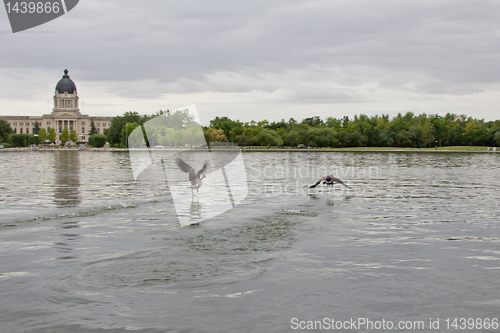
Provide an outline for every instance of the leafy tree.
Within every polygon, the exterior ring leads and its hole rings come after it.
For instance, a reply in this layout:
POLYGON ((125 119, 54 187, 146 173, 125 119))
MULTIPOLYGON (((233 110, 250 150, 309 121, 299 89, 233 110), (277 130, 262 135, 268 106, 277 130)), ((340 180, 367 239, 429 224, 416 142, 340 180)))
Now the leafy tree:
POLYGON ((380 131, 376 134, 378 134, 378 141, 377 145, 383 147, 389 147, 393 146, 394 143, 393 134, 390 128, 388 127, 383 130, 377 129, 376 130, 380 131))
POLYGON ((62 145, 65 145, 69 140, 69 131, 67 127, 64 127, 60 135, 59 136, 59 140, 60 140, 62 145))
POLYGON ((78 140, 78 138, 76 130, 71 130, 69 134, 69 140, 70 140, 74 143, 76 143, 78 140))
POLYGON ((398 146, 403 147, 410 147, 414 148, 417 146, 416 141, 417 135, 418 133, 415 127, 412 127, 407 130, 402 130, 398 133, 396 137, 397 137, 398 146))
POLYGON ((330 128, 319 128, 310 128, 307 132, 307 139, 308 137, 307 143, 309 146, 318 147, 336 147, 340 146, 340 142, 337 138, 337 132, 330 128))
POLYGON ((395 117, 393 118, 391 126, 396 133, 398 133, 403 130, 407 131, 412 125, 414 123, 412 122, 414 114, 411 112, 407 112, 405 116, 404 116, 400 113, 395 117))
POLYGON ((259 145, 272 146, 281 146, 283 145, 283 141, 279 135, 276 132, 269 129, 262 129, 262 130, 259 137, 258 138, 259 145))
POLYGON ((494 135, 494 139, 496 146, 500 146, 500 130, 497 130, 494 135))
MULTIPOLYGON (((223 130, 219 129, 211 128, 206 129, 208 130, 204 130, 205 139, 208 144, 211 142, 226 142, 227 138, 223 130)), ((246 135, 245 135, 241 135, 239 136, 246 137, 246 135)))
POLYGON ((273 130, 283 129, 287 129, 288 127, 288 123, 283 119, 279 122, 273 122, 265 127, 273 130))
POLYGON ((337 119, 332 117, 328 117, 325 123, 328 127, 336 129, 340 129, 342 126, 342 121, 339 119, 337 119))
POLYGON ((430 121, 435 134, 435 139, 439 141, 441 144, 445 142, 447 137, 448 131, 446 120, 445 118, 440 116, 436 114, 437 115, 433 115, 429 116, 429 121, 430 121))
POLYGON ((269 126, 269 121, 265 119, 263 120, 262 120, 258 122, 257 121, 257 125, 261 127, 265 127, 269 126))
POLYGON ((38 143, 44 143, 48 138, 48 134, 45 128, 40 128, 38 132, 38 143))
POLYGON ((243 135, 245 135, 247 139, 247 144, 251 146, 256 145, 260 145, 259 141, 259 137, 261 132, 263 128, 255 124, 251 126, 244 129, 243 135))
POLYGON ((104 134, 95 134, 89 137, 89 144, 94 147, 99 148, 104 146, 106 142, 107 138, 104 134))
POLYGON ((287 123, 288 127, 287 125, 287 130, 290 131, 296 126, 298 122, 293 118, 290 118, 288 122, 287 123))
POLYGON ((342 126, 343 128, 347 128, 349 124, 349 118, 348 116, 344 116, 342 119, 342 126))
POLYGON ((49 130, 47 138, 51 143, 54 143, 56 141, 57 135, 57 134, 54 128, 49 128, 49 130))
MULTIPOLYGON (((122 147, 138 148, 150 145, 146 140, 142 127, 136 123, 129 123, 123 131, 123 135, 122 140, 123 144, 122 147)), ((170 129, 162 129, 161 133, 157 133, 157 138, 152 137, 151 139, 155 140, 154 142, 155 146, 158 143, 166 146, 170 145, 164 140, 169 140, 170 142, 171 137, 168 133, 172 133, 176 130, 170 129)))
POLYGON ((366 141, 367 143, 368 138, 360 132, 355 132, 351 134, 351 144, 353 147, 357 147, 366 146, 366 141))
POLYGON ((312 127, 317 127, 323 125, 323 122, 319 116, 316 116, 312 117, 303 119, 302 124, 307 124, 312 127))
POLYGON ((298 131, 294 130, 291 130, 285 138, 284 142, 285 144, 285 145, 294 147, 300 144, 300 137, 298 131))
POLYGON ((424 114, 423 116, 425 117, 420 116, 420 119, 421 118, 416 127, 420 141, 419 147, 430 147, 435 141, 434 130, 432 126, 432 124, 427 118, 424 114))
POLYGON ((13 134, 13 131, 8 122, 0 119, 0 136, 2 141, 5 142, 9 141, 11 134, 13 134))
POLYGON ((122 143, 122 127, 123 129, 125 123, 123 117, 121 116, 117 116, 112 119, 111 124, 109 128, 109 130, 106 134, 108 139, 108 142, 113 145, 121 145, 122 143))
POLYGON ((233 130, 238 124, 234 121, 227 117, 217 117, 210 121, 210 127, 213 128, 218 129, 223 131, 227 139, 227 141, 232 141, 233 137, 233 130))
POLYGON ((129 111, 125 112, 123 116, 117 116, 112 119, 111 126, 105 132, 108 141, 111 145, 115 146, 119 146, 126 147, 126 142, 124 138, 129 136, 131 133, 125 133, 129 130, 125 128, 127 123, 135 123, 141 125, 151 119, 156 117, 161 116, 169 117, 169 111, 164 111, 160 110, 156 115, 148 116, 147 115, 141 116, 136 112, 129 111))
POLYGON ((450 123, 450 128, 448 132, 448 145, 453 146, 461 146, 465 145, 465 128, 461 126, 459 121, 454 121, 451 125, 450 123))
MULTIPOLYGON (((123 130, 122 131, 122 141, 121 139, 122 146, 127 147, 128 147, 128 143, 129 137, 134 130, 141 125, 137 124, 139 123, 132 122, 134 123, 126 123, 123 130)), ((159 143, 155 142, 151 144, 153 145, 153 146, 159 143)), ((153 139, 153 140, 156 138, 150 138, 150 140, 153 139)))
POLYGON ((338 139, 340 143, 340 147, 350 147, 351 145, 351 134, 344 129, 342 129, 338 131, 338 139))
POLYGON ((185 110, 176 110, 175 112, 171 112, 167 110, 165 114, 164 112, 163 114, 166 119, 165 123, 170 127, 179 130, 183 127, 188 126, 195 125, 196 123, 194 117, 189 113, 187 109, 185 110))

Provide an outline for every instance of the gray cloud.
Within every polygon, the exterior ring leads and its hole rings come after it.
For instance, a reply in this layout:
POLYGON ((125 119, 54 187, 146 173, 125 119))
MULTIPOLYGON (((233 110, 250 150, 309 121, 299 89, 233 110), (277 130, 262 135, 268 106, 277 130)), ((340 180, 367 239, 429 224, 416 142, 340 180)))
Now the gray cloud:
MULTIPOLYGON (((430 94, 464 94, 492 85, 498 85, 500 68, 497 64, 500 45, 497 14, 500 9, 500 2, 484 0, 471 1, 329 1, 185 1, 87 0, 63 17, 35 29, 54 33, 41 34, 19 33, 14 35, 0 34, 0 72, 15 70, 26 73, 42 68, 47 72, 60 73, 63 68, 70 68, 70 74, 82 81, 99 81, 115 94, 132 98, 154 98, 166 93, 180 94, 202 92, 241 93, 255 91, 275 92, 285 90, 283 103, 342 103, 352 101, 368 101, 367 97, 354 89, 369 82, 382 88, 430 94)), ((1 30, 8 28, 6 16, 0 18, 1 30)))

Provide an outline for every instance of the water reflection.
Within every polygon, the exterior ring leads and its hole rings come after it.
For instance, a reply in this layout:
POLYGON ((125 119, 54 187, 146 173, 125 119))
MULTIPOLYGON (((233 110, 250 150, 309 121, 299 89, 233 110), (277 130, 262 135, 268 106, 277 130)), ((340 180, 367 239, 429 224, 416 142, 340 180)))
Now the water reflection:
POLYGON ((53 200, 56 206, 60 208, 69 207, 74 207, 79 205, 81 201, 79 189, 80 183, 79 177, 80 171, 80 164, 79 157, 80 155, 78 151, 61 151, 54 153, 54 162, 55 184, 53 187, 54 191, 54 198, 53 200))
POLYGON ((196 220, 202 220, 202 207, 201 203, 197 200, 195 201, 193 195, 193 201, 191 202, 190 211, 189 209, 190 220, 194 222, 192 223, 196 223, 196 220))

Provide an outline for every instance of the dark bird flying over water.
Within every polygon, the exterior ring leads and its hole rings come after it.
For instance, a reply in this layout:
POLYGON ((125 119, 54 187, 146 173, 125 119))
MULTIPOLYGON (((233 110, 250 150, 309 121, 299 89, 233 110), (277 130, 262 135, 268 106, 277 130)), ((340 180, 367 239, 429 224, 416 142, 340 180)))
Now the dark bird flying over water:
POLYGON ((202 181, 206 176, 207 175, 203 175, 203 177, 199 177, 206 171, 208 164, 209 163, 205 162, 202 168, 197 172, 195 172, 195 169, 185 162, 179 158, 177 158, 176 161, 177 164, 181 170, 189 174, 189 180, 193 186, 191 186, 192 192, 194 188, 196 188, 198 193, 200 187, 202 186, 202 181))
POLYGON ((310 186, 310 188, 314 188, 317 186, 322 182, 326 185, 329 186, 333 185, 335 183, 333 182, 341 184, 347 187, 347 188, 351 188, 347 185, 341 180, 337 178, 330 175, 329 175, 325 177, 324 177, 319 180, 314 184, 310 186))

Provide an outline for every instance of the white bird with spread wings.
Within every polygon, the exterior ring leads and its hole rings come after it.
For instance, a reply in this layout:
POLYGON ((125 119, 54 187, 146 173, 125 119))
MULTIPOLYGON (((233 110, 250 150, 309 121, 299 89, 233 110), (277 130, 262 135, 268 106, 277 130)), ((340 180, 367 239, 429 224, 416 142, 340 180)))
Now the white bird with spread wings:
POLYGON ((195 187, 199 193, 199 189, 202 185, 202 180, 207 176, 205 175, 201 176, 206 170, 209 162, 205 162, 201 169, 197 172, 196 173, 195 169, 185 162, 179 158, 177 158, 176 161, 177 164, 182 171, 188 173, 189 175, 189 180, 191 183, 191 191, 192 189, 192 192, 195 187))

